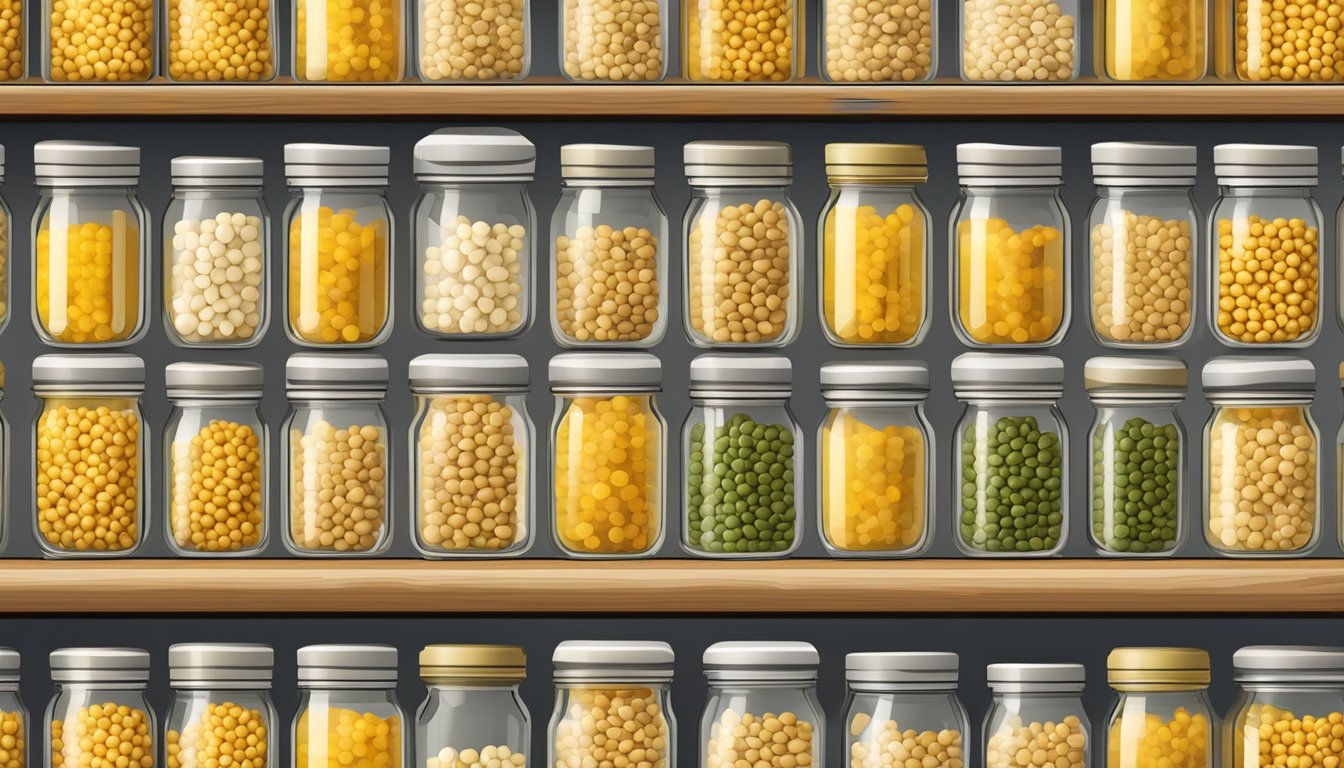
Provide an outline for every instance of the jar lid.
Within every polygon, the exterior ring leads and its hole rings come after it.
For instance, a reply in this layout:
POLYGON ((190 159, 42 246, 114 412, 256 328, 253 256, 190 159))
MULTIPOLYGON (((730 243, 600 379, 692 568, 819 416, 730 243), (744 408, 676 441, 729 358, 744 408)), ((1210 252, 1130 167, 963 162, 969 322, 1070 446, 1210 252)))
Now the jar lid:
POLYGON ((445 681, 496 681, 507 683, 522 681, 526 676, 526 656, 523 647, 508 645, 439 644, 425 646, 419 655, 420 675, 426 682, 445 681))
POLYGON ((1188 368, 1182 360, 1173 358, 1153 357, 1092 357, 1086 363, 1084 369, 1084 383, 1089 395, 1094 398, 1104 398, 1111 397, 1162 400, 1183 398, 1188 381, 1188 368))
POLYGON ((1118 690, 1188 689, 1208 687, 1210 681, 1210 661, 1208 652, 1202 649, 1174 647, 1122 647, 1111 650, 1107 660, 1108 682, 1118 690))
POLYGON ((260 365, 246 362, 218 363, 180 362, 167 365, 165 369, 166 394, 171 398, 229 399, 243 398, 260 398, 263 392, 264 372, 260 365))
POLYGON ((653 147, 645 146, 602 144, 570 144, 561 147, 561 176, 566 179, 624 180, 653 180, 655 167, 655 151, 653 147))
POLYGON ((0 684, 9 683, 19 683, 21 670, 21 657, 17 650, 7 647, 0 647, 0 684))
POLYGON ((175 688, 198 689, 215 688, 238 689, 269 689, 271 685, 274 660, 274 652, 270 645, 238 643, 188 643, 171 645, 169 649, 170 685, 175 688))
POLYGON ((38 142, 34 147, 35 176, 38 184, 57 184, 68 183, 85 185, 126 186, 138 184, 141 152, 138 147, 124 146, 109 143, 54 140, 38 142))
POLYGON ((1059 663, 1038 664, 1034 663, 996 663, 987 665, 987 681, 992 691, 1005 693, 1022 692, 1080 692, 1084 689, 1086 677, 1085 667, 1081 664, 1059 663))
POLYGON ((693 359, 690 365, 690 392, 693 397, 739 399, 772 399, 787 398, 791 393, 792 369, 790 360, 783 356, 704 354, 693 359))
POLYGON ((635 352, 609 352, 605 353, 563 353, 552 358, 549 364, 549 375, 552 391, 557 393, 591 391, 658 391, 661 386, 662 367, 660 359, 649 353, 635 352))
POLYGON ((1197 173, 1197 147, 1193 145, 1155 142, 1104 142, 1091 145, 1091 156, 1095 184, 1099 186, 1191 186, 1195 184, 1197 173))
POLYGON ((1310 359, 1270 356, 1226 356, 1210 359, 1202 369, 1202 385, 1206 395, 1212 397, 1219 394, 1256 393, 1281 393, 1311 398, 1315 390, 1315 368, 1310 359))
POLYGON ((745 185, 756 184, 770 186, 785 185, 791 181, 792 162, 790 145, 782 142, 758 141, 693 141, 685 144, 683 154, 686 174, 692 186, 745 185))
POLYGON ((58 648, 50 653, 49 660, 52 681, 59 683, 147 683, 150 675, 150 656, 147 651, 135 648, 93 647, 58 648))
POLYGON ((952 652, 867 652, 846 654, 846 677, 851 687, 865 683, 904 685, 914 688, 926 688, 930 689, 955 688, 958 682, 959 656, 952 652))
POLYGON ((294 186, 313 185, 352 186, 385 186, 388 182, 388 170, 390 159, 390 148, 385 146, 351 145, 312 143, 293 143, 284 145, 285 169, 288 183, 294 186))
POLYGON ((826 171, 831 182, 852 181, 864 181, 913 184, 927 182, 928 174, 926 151, 923 145, 868 143, 832 143, 825 146, 826 171))
POLYGON ((659 641, 591 641, 576 640, 561 642, 555 649, 552 657, 555 681, 559 684, 602 681, 625 682, 669 682, 673 677, 675 658, 673 650, 669 644, 659 641))
POLYGON ((1061 359, 1051 356, 990 353, 963 353, 953 360, 950 373, 957 396, 1017 396, 1028 394, 1057 398, 1063 394, 1064 366, 1061 359))
POLYGON ((41 355, 34 359, 32 371, 33 389, 39 393, 50 391, 131 392, 137 394, 144 391, 145 383, 145 369, 143 360, 135 355, 111 353, 90 353, 77 355, 63 354, 41 355))
POLYGON ((523 357, 513 354, 425 354, 412 359, 409 365, 410 388, 415 392, 475 391, 526 392, 530 382, 529 365, 523 357))
POLYGON ((820 369, 820 387, 824 398, 834 399, 907 400, 924 400, 930 389, 930 378, 928 365, 921 361, 905 362, 879 363, 853 362, 823 364, 820 369))
POLYGON ((172 159, 170 165, 173 185, 183 187, 212 186, 237 187, 257 187, 262 185, 264 164, 260 158, 240 157, 220 157, 185 156, 172 159))
POLYGON ((418 141, 413 150, 414 172, 418 181, 491 180, 532 181, 536 163, 536 149, 532 142, 518 132, 498 127, 461 127, 440 129, 418 141))
POLYGON ((1243 647, 1233 654, 1234 680, 1239 683, 1270 683, 1287 682, 1310 683, 1344 683, 1344 648, 1321 646, 1260 645, 1243 647))
POLYGON ((297 652, 298 681, 301 685, 326 688, 347 687, 384 687, 395 685, 397 681, 397 650, 395 646, 375 644, 319 644, 300 647, 297 652))
POLYGON ((816 649, 811 643, 795 641, 726 641, 713 644, 706 649, 702 659, 707 680, 722 682, 783 681, 807 682, 815 680, 820 659, 816 649))
POLYGON ((964 186, 1025 186, 1058 185, 1062 183, 1062 149, 1056 146, 1028 146, 987 143, 969 143, 957 145, 958 176, 964 186))
POLYGON ((289 393, 310 396, 328 394, 333 397, 364 394, 380 397, 386 392, 389 376, 387 360, 375 355, 330 354, 326 353, 296 353, 288 359, 286 367, 286 386, 289 393))
POLYGON ((1220 186, 1249 186, 1290 187, 1315 186, 1318 181, 1318 149, 1314 146, 1291 145, 1247 144, 1220 144, 1214 147, 1215 172, 1220 186))

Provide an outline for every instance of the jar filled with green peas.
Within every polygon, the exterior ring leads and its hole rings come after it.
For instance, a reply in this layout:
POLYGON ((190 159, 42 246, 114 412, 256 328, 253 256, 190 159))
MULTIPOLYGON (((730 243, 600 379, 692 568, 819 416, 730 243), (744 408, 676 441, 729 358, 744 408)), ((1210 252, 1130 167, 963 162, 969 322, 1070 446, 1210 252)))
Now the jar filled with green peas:
POLYGON ((1090 434, 1091 467, 1090 484, 1091 523, 1089 529, 1092 545, 1104 556, 1170 556, 1184 541, 1185 433, 1175 409, 1184 397, 1189 370, 1179 358, 1095 357, 1085 364, 1085 385, 1096 410, 1090 434))
POLYGON ((966 353, 955 359, 950 370, 956 395, 967 406, 956 431, 953 465, 958 467, 956 493, 959 503, 956 543, 965 554, 977 557, 1045 557, 1060 553, 1067 536, 1067 437, 1065 422, 1056 404, 1063 391, 1064 363, 1058 358, 1049 356, 966 353))
POLYGON ((684 472, 687 493, 683 548, 692 555, 720 558, 762 558, 786 556, 798 547, 801 537, 798 503, 802 451, 798 426, 789 408, 792 374, 790 361, 785 357, 707 354, 693 360, 689 369, 692 409, 683 430, 684 472))

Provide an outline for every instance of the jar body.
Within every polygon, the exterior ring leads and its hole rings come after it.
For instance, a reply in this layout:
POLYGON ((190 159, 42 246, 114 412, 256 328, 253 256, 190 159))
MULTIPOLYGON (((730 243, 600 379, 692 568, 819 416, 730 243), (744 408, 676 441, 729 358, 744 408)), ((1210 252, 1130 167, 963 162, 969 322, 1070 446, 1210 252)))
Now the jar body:
POLYGON ((985 768, 1010 768, 1019 764, 1016 756, 1022 747, 1033 742, 1046 751, 1048 761, 1043 764, 1073 768, 1088 768, 1090 764, 1090 724, 1079 693, 1011 693, 996 691, 989 711, 985 718, 983 731, 984 761, 985 768))
POLYGON ((877 684, 865 683, 861 691, 851 685, 845 708, 844 734, 849 768, 899 768, 912 758, 927 766, 931 757, 936 768, 961 768, 966 765, 970 733, 967 715, 954 690, 947 691, 883 689, 877 684))
POLYGON ((50 83, 142 82, 153 78, 155 68, 156 22, 157 7, 154 0, 132 0, 107 9, 95 0, 44 0, 42 11, 48 22, 43 34, 43 77, 50 83))
POLYGON ((561 5, 560 42, 562 73, 571 82, 655 82, 665 78, 669 59, 664 50, 664 34, 668 27, 668 0, 634 0, 624 3, 614 0, 564 0, 561 5))
POLYGON ((26 0, 4 0, 0 5, 0 14, 8 18, 10 22, 9 26, 0 36, 0 84, 20 81, 28 75, 27 57, 28 43, 28 10, 26 0))
POLYGON ((742 761, 751 761, 747 756, 752 751, 744 739, 735 736, 736 730, 759 731, 762 741, 786 744, 800 768, 824 764, 826 756, 824 715, 818 701, 813 683, 779 682, 710 682, 709 695, 701 722, 700 739, 703 766, 730 766, 742 761))
POLYGON ((169 712, 164 724, 166 768, 207 768, 217 764, 221 755, 228 755, 240 765, 248 761, 257 768, 267 768, 279 760, 270 747, 278 742, 275 729, 276 715, 268 690, 204 689, 176 689, 169 712))
POLYGON ((497 759, 504 768, 525 768, 527 754, 530 750, 530 717, 519 693, 518 684, 451 684, 429 682, 426 698, 417 714, 415 763, 428 768, 451 768, 460 764, 494 764, 497 759))
POLYGON ((403 79, 404 9, 400 0, 292 0, 291 17, 293 21, 293 77, 300 82, 394 82, 403 79))
POLYGON ((12 253, 12 224, 13 218, 12 211, 4 197, 0 195, 0 333, 8 327, 12 301, 10 280, 12 253))
POLYGON ((1107 768, 1156 768, 1177 762, 1190 768, 1214 768, 1218 733, 1218 719, 1213 711, 1205 689, 1168 691, 1137 691, 1121 692, 1108 720, 1107 737, 1107 768))
POLYGON ((291 735, 294 753, 293 768, 397 768, 411 764, 409 734, 405 731, 404 717, 391 689, 320 689, 300 688, 300 700, 291 735), (364 733, 364 754, 357 753, 353 763, 342 759, 342 753, 350 754, 346 745, 352 733, 364 733))
POLYGON ((149 705, 144 685, 103 683, 89 684, 67 684, 60 685, 47 710, 45 740, 50 758, 49 768, 71 768, 88 765, 109 768, 117 763, 105 756, 108 749, 125 749, 125 745, 130 744, 129 753, 123 753, 131 768, 155 768, 157 753, 156 735, 158 731, 156 717, 149 705), (121 727, 116 745, 109 745, 107 731, 100 723, 108 720, 121 727))
POLYGON ((1091 541, 1100 554, 1120 556, 1160 556, 1173 554, 1184 541, 1185 456, 1185 433, 1175 410, 1175 403, 1114 403, 1097 406, 1091 432, 1091 541))
POLYGON ((758 27, 758 40, 748 40, 733 30, 750 25, 745 9, 716 3, 711 0, 685 0, 682 9, 683 45, 683 63, 686 79, 697 82, 728 83, 757 82, 786 82, 802 76, 804 67, 805 15, 804 0, 765 0, 758 12, 766 28, 758 27))
POLYGON ((663 682, 639 681, 592 681, 579 683, 557 683, 555 708, 549 726, 549 765, 583 765, 612 766, 614 762, 605 749, 599 754, 593 738, 611 728, 618 728, 629 734, 636 750, 644 750, 644 761, 652 768, 671 768, 676 765, 676 726, 670 698, 670 684, 663 682))
POLYGON ((0 747, 7 755, 6 764, 15 768, 25 768, 32 765, 29 746, 29 715, 19 695, 16 684, 7 689, 0 689, 0 747))
POLYGON ((960 73, 963 80, 988 83, 1039 82, 1059 82, 1076 80, 1079 76, 1081 44, 1076 33, 1079 5, 1078 0, 1028 0, 1018 5, 998 3, 993 0, 961 0, 961 37, 963 45, 960 73))
POLYGON ((823 0, 822 13, 823 32, 819 72, 823 80, 840 83, 874 83, 927 82, 935 76, 937 69, 938 4, 930 0, 889 0, 878 7, 878 13, 886 15, 886 22, 873 23, 872 7, 854 0, 823 0))
POLYGON ((165 73, 170 81, 188 83, 261 82, 273 79, 276 71, 275 12, 271 0, 250 0, 224 5, 218 5, 197 0, 166 0, 167 15, 165 53, 165 73))
POLYGON ((1272 684, 1244 684, 1223 725, 1225 761, 1232 768, 1258 768, 1269 760, 1265 755, 1275 755, 1300 743, 1303 747, 1314 748, 1325 758, 1338 755, 1339 751, 1333 744, 1335 726, 1344 721, 1344 690, 1332 684, 1282 681, 1272 684))
POLYGON ((1207 0, 1163 0, 1157 4, 1133 0, 1104 0, 1101 8, 1103 21, 1096 34, 1097 72, 1108 80, 1124 82, 1190 82, 1202 79, 1207 71, 1206 31, 1208 26, 1207 0))
POLYGON ((268 437, 257 400, 220 401, 186 400, 175 403, 164 434, 166 470, 164 496, 168 503, 165 531, 169 547, 182 556, 245 556, 259 553, 268 542, 267 499, 269 455, 268 437))
POLYGON ((1329 10, 1324 17, 1317 19, 1314 13, 1315 7, 1299 0, 1279 5, 1270 0, 1222 0, 1215 5, 1218 75, 1224 79, 1266 83, 1337 83, 1344 79, 1344 53, 1329 35, 1330 28, 1340 22, 1339 9, 1329 10))
POLYGON ((530 67, 530 0, 487 0, 477 3, 462 3, 455 0, 415 0, 419 29, 416 45, 419 78, 431 82, 471 82, 501 80, 521 80, 527 77, 530 67))

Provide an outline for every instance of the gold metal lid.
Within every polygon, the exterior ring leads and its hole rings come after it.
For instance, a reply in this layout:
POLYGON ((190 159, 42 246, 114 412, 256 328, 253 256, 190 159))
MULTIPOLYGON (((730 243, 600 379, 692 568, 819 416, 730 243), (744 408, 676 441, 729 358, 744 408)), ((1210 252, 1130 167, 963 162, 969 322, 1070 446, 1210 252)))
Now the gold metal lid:
POLYGON ((502 645, 443 644, 426 646, 419 655, 420 675, 425 681, 462 681, 467 680, 508 682, 524 680, 526 673, 526 657, 523 647, 502 645))
POLYGON ((1202 649, 1173 647, 1129 647, 1113 649, 1107 659, 1108 681, 1112 687, 1122 691, 1141 690, 1170 690, 1193 689, 1207 687, 1210 682, 1210 661, 1208 652, 1202 649))
POLYGON ((898 183, 923 183, 928 177, 926 150, 922 145, 868 143, 832 143, 825 146, 825 160, 828 177, 832 181, 864 181, 898 183))

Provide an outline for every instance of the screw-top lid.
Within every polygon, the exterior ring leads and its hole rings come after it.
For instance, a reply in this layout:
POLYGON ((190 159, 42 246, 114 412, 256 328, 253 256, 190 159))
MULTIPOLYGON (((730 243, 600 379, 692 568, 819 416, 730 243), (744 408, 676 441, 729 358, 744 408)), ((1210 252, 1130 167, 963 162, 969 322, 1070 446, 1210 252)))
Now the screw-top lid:
POLYGON ((1316 186, 1318 179, 1318 151, 1315 146, 1252 144, 1222 144, 1214 147, 1215 172, 1220 186, 1250 186, 1287 187, 1316 186))
POLYGON ((1086 362, 1084 370, 1084 382, 1089 396, 1095 399, 1177 400, 1184 397, 1188 376, 1188 368, 1182 360, 1173 358, 1151 357, 1093 357, 1086 362))
POLYGON ((924 147, 920 145, 868 143, 832 143, 825 146, 826 172, 831 182, 859 182, 913 184, 926 182, 928 177, 927 159, 924 147))
POLYGON ((143 684, 148 682, 150 674, 150 656, 147 651, 135 648, 93 647, 60 648, 51 652, 49 658, 52 681, 59 683, 143 684))
POLYGON ((662 376, 661 361, 652 354, 637 352, 606 352, 602 353, 566 353, 554 356, 549 363, 549 377, 552 391, 557 393, 576 392, 593 392, 656 391, 660 389, 662 376))
POLYGON ((823 364, 820 369, 820 387, 824 398, 835 400, 925 400, 930 388, 929 367, 922 360, 909 362, 873 363, 852 362, 823 364))
POLYGON ((690 392, 693 397, 732 399, 770 399, 787 398, 791 393, 792 369, 790 359, 781 356, 705 354, 697 357, 690 363, 690 392))
POLYGON ((497 180, 531 181, 535 173, 536 149, 532 142, 518 132, 498 127, 461 127, 438 130, 417 142, 413 151, 414 172, 418 181, 497 180))
POLYGON ((258 364, 240 362, 230 363, 179 362, 170 364, 165 369, 166 394, 171 398, 231 399, 244 398, 260 398, 263 392, 264 378, 263 368, 258 364))
POLYGON ((497 682, 508 685, 521 681, 526 677, 526 657, 523 647, 508 645, 444 645, 427 645, 419 654, 420 676, 427 683, 497 682))
POLYGON ((64 354, 39 355, 33 362, 32 375, 34 391, 40 394, 49 391, 129 392, 135 394, 143 392, 145 385, 145 369, 143 360, 137 356, 128 354, 64 354))
POLYGON ((260 187, 263 182, 264 163, 260 158, 240 157, 219 157, 186 156, 174 158, 171 163, 172 184, 181 187, 260 187))
POLYGON ((816 649, 811 643, 795 641, 723 641, 710 646, 704 651, 703 662, 706 678, 712 682, 790 681, 805 682, 815 680, 820 659, 816 649))
POLYGON ((1197 175, 1197 148, 1193 145, 1152 142, 1104 142, 1091 145, 1091 156, 1095 183, 1099 186, 1193 186, 1197 175))
POLYGON ((896 686, 913 690, 954 690, 958 684, 959 658, 955 652, 866 652, 846 654, 846 677, 851 689, 864 690, 869 686, 887 687, 896 686))
POLYGON ((1024 395, 1055 399, 1063 395, 1064 367, 1062 360, 1053 356, 988 353, 964 353, 955 358, 951 367, 951 376, 957 396, 1020 398, 1024 395))
POLYGON ((570 144, 561 147, 561 174, 564 179, 622 180, 654 180, 655 152, 654 147, 644 146, 602 144, 570 144))
POLYGON ((274 663, 274 652, 271 646, 263 644, 199 643, 173 644, 169 649, 170 683, 172 687, 182 689, 226 689, 231 690, 270 689, 274 663))
POLYGON ((1171 647, 1123 647, 1113 649, 1107 659, 1108 680, 1112 687, 1121 691, 1140 691, 1185 690, 1207 687, 1210 682, 1209 653, 1203 649, 1171 647))
POLYGON ((778 186, 790 183, 792 171, 791 147, 787 143, 763 141, 693 141, 685 145, 683 154, 686 174, 692 186, 748 185, 778 186))
POLYGON ((1239 683, 1344 683, 1344 648, 1321 646, 1260 645, 1243 647, 1233 654, 1234 680, 1239 683))
POLYGON ((1062 183, 1062 152, 1059 146, 1025 146, 988 143, 969 143, 957 145, 958 176, 964 186, 1024 186, 1057 185, 1062 183))
POLYGON ((288 183, 293 186, 315 185, 320 186, 385 186, 388 182, 388 170, 390 159, 390 149, 385 146, 352 145, 309 143, 291 143, 284 146, 285 168, 288 183))
POLYGON ((593 682, 638 682, 665 683, 673 678, 675 658, 672 646, 660 641, 590 641, 576 640, 561 642, 555 649, 552 657, 555 683, 562 684, 593 682))
POLYGON ((1206 396, 1211 399, 1244 395, 1264 396, 1271 399, 1284 398, 1296 400, 1313 398, 1315 387, 1315 367, 1309 359, 1269 356, 1226 356, 1210 359, 1202 370, 1202 383, 1206 396))
POLYGON ((987 665, 987 682, 991 689, 997 693, 1046 692, 1082 692, 1085 686, 1086 674, 1085 668, 1082 664, 1059 663, 1036 664, 998 663, 987 665))
POLYGON ((297 650, 298 682, 304 686, 318 688, 338 688, 342 687, 379 688, 394 686, 397 681, 397 650, 395 646, 375 644, 366 645, 348 644, 320 644, 301 647, 297 650))
POLYGON ((35 177, 38 184, 70 184, 96 186, 128 186, 138 184, 140 169, 140 148, 99 142, 64 141, 39 141, 34 148, 35 177))
POLYGON ((286 385, 288 393, 308 397, 339 399, 357 397, 383 397, 388 385, 388 364, 384 358, 373 355, 298 353, 288 359, 286 367, 286 385))
POLYGON ((528 363, 523 357, 513 354, 426 354, 414 358, 409 365, 409 378, 412 391, 429 393, 458 391, 527 392, 530 380, 528 363))
POLYGON ((7 647, 0 647, 0 684, 16 684, 20 681, 21 669, 21 657, 17 650, 7 647))

